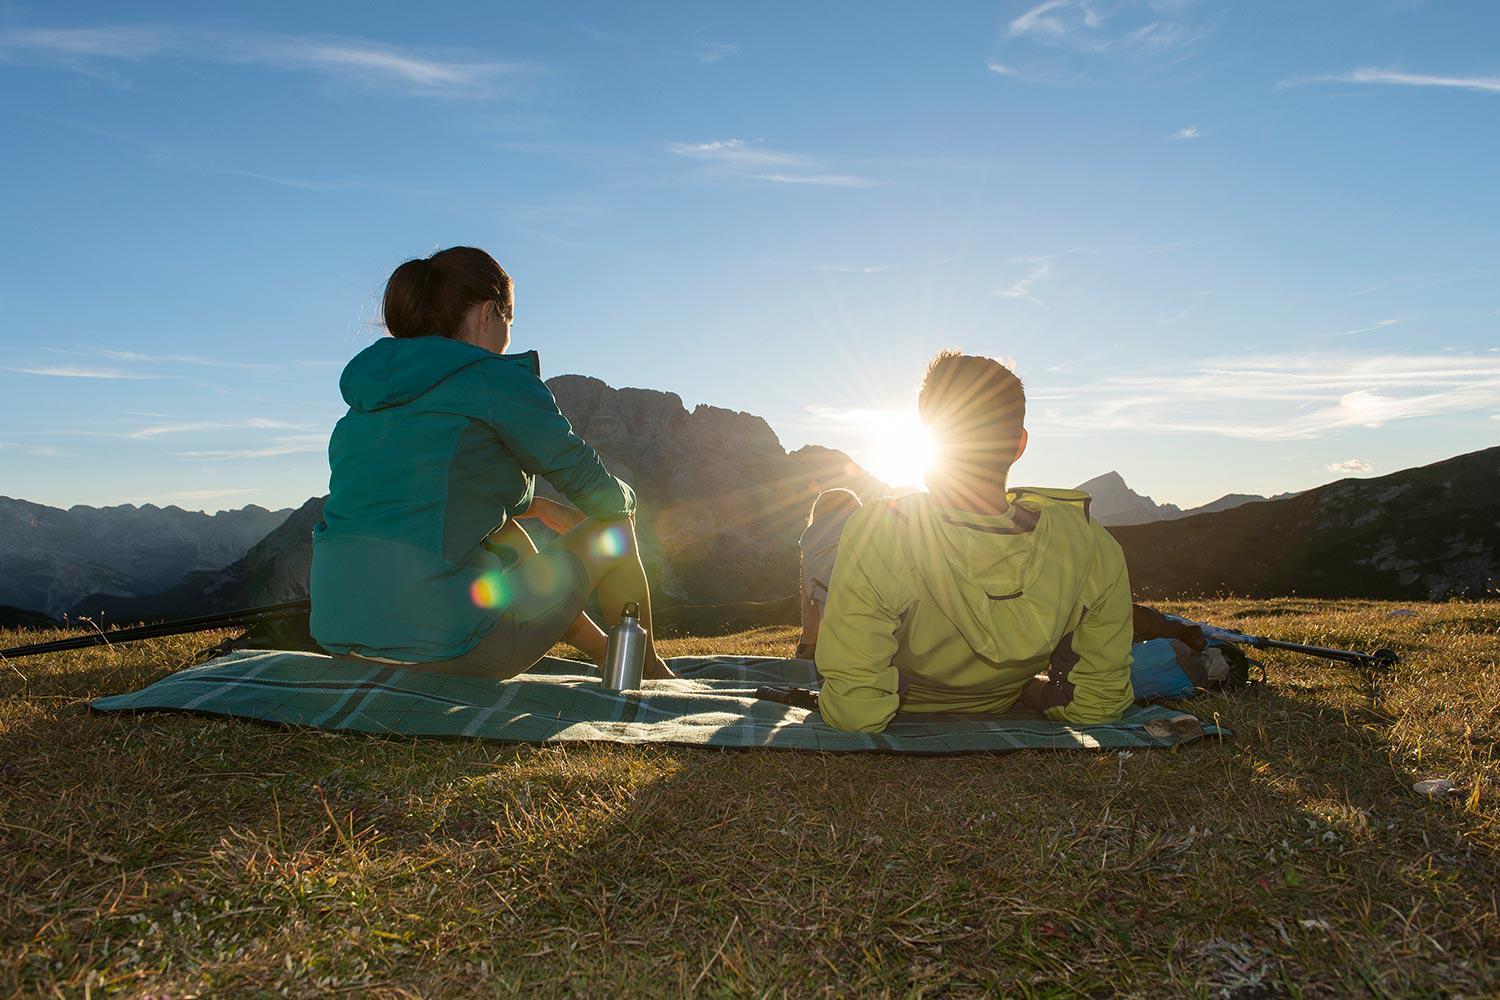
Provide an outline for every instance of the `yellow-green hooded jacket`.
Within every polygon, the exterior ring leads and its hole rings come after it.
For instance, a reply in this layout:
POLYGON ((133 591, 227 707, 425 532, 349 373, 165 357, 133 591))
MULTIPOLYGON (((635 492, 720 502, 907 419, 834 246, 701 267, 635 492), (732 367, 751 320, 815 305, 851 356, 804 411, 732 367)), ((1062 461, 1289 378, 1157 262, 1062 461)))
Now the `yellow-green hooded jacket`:
POLYGON ((935 505, 925 492, 869 504, 850 517, 841 540, 815 654, 822 678, 821 713, 827 723, 844 731, 882 731, 897 710, 920 712, 1001 712, 1013 706, 1026 682, 1043 671, 1049 676, 1039 702, 1052 719, 1084 725, 1116 719, 1130 704, 1131 597, 1121 546, 1088 514, 1089 496, 1076 490, 1015 489, 1008 492, 1009 508, 1004 514, 985 516, 935 505))

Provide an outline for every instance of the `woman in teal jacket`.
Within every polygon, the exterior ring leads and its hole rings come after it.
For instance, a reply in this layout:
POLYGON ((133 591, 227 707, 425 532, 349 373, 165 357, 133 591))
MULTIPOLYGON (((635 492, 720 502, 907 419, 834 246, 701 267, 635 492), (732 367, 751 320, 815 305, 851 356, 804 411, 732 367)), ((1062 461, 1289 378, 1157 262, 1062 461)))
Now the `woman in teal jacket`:
POLYGON ((540 376, 536 352, 508 355, 514 300, 512 280, 488 253, 457 246, 399 266, 387 282, 382 309, 389 334, 358 354, 344 370, 339 386, 349 407, 330 439, 330 493, 314 537, 311 583, 313 637, 332 653, 442 672, 504 678, 525 671, 559 641, 568 641, 598 662, 603 656, 605 635, 583 610, 587 596, 597 590, 605 616, 618 615, 627 604, 638 604, 649 636, 646 677, 673 676, 655 652, 648 587, 635 543, 633 490, 608 472, 598 455, 574 433, 540 376), (534 518, 561 535, 539 552, 518 520, 534 518), (576 509, 533 495, 538 474, 575 505, 576 509))

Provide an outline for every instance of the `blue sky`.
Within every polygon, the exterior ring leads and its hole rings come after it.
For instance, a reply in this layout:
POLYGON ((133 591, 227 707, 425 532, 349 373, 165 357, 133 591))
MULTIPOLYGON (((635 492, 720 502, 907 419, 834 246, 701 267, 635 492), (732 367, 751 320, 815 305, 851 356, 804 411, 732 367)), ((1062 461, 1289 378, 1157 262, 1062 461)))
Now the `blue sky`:
POLYGON ((400 260, 461 242, 491 249, 518 281, 517 347, 540 349, 545 373, 579 372, 766 416, 788 447, 824 442, 880 466, 870 430, 907 408, 926 357, 944 345, 1010 358, 1030 388, 1032 445, 1014 480, 1068 486, 1112 468, 1156 499, 1194 505, 1231 491, 1271 493, 1421 464, 1500 442, 1500 7, 1490 2, 1225 3, 1208 0, 1041 0, 1017 3, 873 4, 0 4, 0 227, 0 493, 58 505, 150 501, 196 507, 293 504, 326 488, 325 435, 342 410, 335 383, 342 363, 377 336, 382 282, 400 260))

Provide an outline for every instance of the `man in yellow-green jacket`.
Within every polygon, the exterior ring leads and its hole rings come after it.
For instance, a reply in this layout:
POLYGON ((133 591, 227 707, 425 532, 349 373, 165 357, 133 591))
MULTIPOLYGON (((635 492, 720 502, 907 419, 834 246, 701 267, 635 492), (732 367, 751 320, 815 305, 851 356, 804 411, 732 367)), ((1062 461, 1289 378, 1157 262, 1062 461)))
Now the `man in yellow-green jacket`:
POLYGON ((919 413, 939 444, 939 459, 927 477, 928 492, 870 503, 850 517, 840 543, 815 656, 822 679, 821 715, 839 730, 879 732, 897 712, 1001 712, 1019 701, 1057 721, 1086 724, 1115 720, 1130 704, 1131 599, 1123 552, 1110 534, 1089 516, 1089 496, 1073 490, 1007 488, 1008 469, 1025 449, 1024 388, 1014 374, 994 359, 943 352, 930 364, 919 398, 919 413))

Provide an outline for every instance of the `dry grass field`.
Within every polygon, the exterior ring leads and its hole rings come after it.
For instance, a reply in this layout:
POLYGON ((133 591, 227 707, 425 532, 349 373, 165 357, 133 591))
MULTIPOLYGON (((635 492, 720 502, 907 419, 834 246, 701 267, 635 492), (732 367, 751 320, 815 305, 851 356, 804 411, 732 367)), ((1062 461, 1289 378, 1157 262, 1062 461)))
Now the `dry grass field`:
MULTIPOLYGON (((1200 698, 1188 709, 1233 728, 1235 738, 1166 752, 916 758, 588 746, 544 747, 361 737, 167 714, 126 717, 89 714, 88 699, 141 686, 175 669, 218 636, 183 637, 0 664, 0 994, 24 996, 756 996, 1493 996, 1500 992, 1500 669, 1500 603, 1421 604, 1393 617, 1394 604, 1289 600, 1177 604, 1173 610, 1290 639, 1401 652, 1403 664, 1380 678, 1289 654, 1268 656, 1270 687, 1250 696, 1200 698), (1451 777, 1459 790, 1441 801, 1416 795, 1413 781, 1451 777)), ((672 640, 668 653, 791 654, 792 630, 766 629, 722 638, 672 640)))

